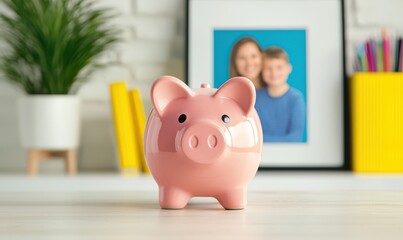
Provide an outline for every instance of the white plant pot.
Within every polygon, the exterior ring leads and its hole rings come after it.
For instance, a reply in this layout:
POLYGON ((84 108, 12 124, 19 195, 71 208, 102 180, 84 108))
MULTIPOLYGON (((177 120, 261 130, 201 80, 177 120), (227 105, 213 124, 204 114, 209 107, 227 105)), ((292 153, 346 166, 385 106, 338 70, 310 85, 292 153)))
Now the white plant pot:
POLYGON ((21 98, 19 102, 19 118, 20 134, 22 146, 28 149, 59 150, 77 149, 79 144, 80 130, 80 101, 79 97, 71 95, 29 95, 21 98))

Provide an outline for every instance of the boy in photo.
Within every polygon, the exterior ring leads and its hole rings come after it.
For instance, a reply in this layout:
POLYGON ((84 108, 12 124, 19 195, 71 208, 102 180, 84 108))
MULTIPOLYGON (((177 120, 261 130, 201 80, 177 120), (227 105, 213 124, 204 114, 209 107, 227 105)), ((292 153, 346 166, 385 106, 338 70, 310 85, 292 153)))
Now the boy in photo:
POLYGON ((292 67, 289 61, 287 52, 281 48, 277 47, 269 47, 263 51, 263 60, 262 77, 263 81, 266 86, 261 89, 256 91, 256 101, 255 106, 260 118, 263 130, 264 142, 302 142, 306 116, 306 110, 303 96, 300 91, 290 86, 287 82, 289 75, 292 71, 292 67))

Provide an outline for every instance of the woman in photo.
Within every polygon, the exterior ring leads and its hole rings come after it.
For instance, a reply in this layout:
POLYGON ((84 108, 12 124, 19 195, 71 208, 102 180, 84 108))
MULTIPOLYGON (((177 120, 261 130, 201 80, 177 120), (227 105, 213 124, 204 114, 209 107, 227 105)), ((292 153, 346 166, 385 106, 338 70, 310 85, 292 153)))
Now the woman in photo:
POLYGON ((262 80, 261 74, 262 68, 262 49, 259 44, 254 38, 250 37, 243 37, 235 43, 232 49, 230 60, 230 78, 240 76, 250 79, 253 83, 256 89, 261 89, 264 84, 262 80))

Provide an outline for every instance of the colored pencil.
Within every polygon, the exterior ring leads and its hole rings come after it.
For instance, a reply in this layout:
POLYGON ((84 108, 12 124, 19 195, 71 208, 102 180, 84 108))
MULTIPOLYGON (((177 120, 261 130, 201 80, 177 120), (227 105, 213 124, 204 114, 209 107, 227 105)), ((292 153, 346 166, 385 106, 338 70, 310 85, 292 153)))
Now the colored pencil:
POLYGON ((371 54, 370 44, 369 41, 366 41, 365 44, 365 53, 368 64, 368 70, 369 72, 373 72, 374 70, 371 54))
POLYGON ((399 65, 398 72, 402 72, 403 68, 403 41, 401 38, 400 44, 399 59, 399 65))
POLYGON ((399 71, 400 61, 401 44, 402 39, 399 37, 396 42, 395 60, 395 66, 394 71, 397 72, 399 71))
POLYGON ((361 66, 361 70, 364 72, 367 72, 368 70, 368 63, 365 51, 365 44, 361 44, 358 48, 358 57, 360 61, 361 66))
POLYGON ((371 59, 373 66, 373 72, 377 72, 378 71, 377 60, 377 52, 376 48, 377 50, 376 41, 374 39, 370 39, 369 42, 370 49, 371 59))
POLYGON ((376 44, 376 53, 377 71, 380 72, 384 72, 384 61, 383 46, 383 42, 381 41, 377 42, 375 42, 376 44))
POLYGON ((382 32, 382 40, 383 58, 383 67, 385 72, 391 71, 391 59, 390 52, 391 54, 390 37, 390 32, 386 29, 385 28, 382 32))

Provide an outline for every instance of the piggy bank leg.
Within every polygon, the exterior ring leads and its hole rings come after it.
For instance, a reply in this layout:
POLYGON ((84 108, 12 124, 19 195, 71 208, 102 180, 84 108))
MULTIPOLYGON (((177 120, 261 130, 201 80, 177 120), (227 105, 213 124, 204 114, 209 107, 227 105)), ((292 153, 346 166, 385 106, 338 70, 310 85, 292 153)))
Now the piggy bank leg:
POLYGON ((247 201, 246 196, 246 190, 244 189, 233 189, 224 192, 217 196, 216 198, 223 207, 228 210, 234 209, 243 209, 246 205, 247 201))
POLYGON ((180 189, 171 187, 160 187, 159 190, 159 199, 160 207, 166 209, 181 209, 185 207, 190 199, 190 198, 189 194, 180 189))

